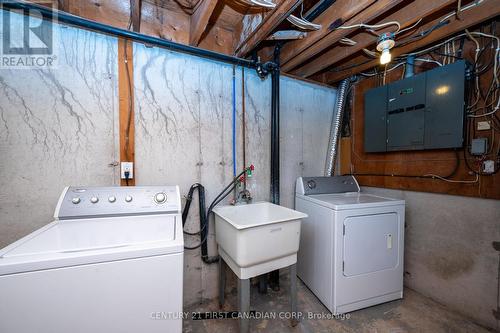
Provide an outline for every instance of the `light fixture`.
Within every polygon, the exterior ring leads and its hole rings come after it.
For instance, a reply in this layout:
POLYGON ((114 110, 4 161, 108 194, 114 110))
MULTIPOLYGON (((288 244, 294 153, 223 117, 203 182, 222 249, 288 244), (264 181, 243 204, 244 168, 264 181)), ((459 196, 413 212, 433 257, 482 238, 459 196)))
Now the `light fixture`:
POLYGON ((384 65, 389 63, 390 62, 392 57, 391 56, 390 49, 394 47, 395 43, 394 38, 394 33, 387 32, 379 36, 378 40, 377 47, 376 47, 379 52, 381 52, 380 60, 380 64, 384 65))

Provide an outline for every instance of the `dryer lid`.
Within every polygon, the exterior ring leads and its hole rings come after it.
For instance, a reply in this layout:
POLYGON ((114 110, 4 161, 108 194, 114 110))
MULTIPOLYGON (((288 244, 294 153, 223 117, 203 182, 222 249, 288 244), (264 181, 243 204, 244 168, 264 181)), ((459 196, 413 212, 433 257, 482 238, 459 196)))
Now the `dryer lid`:
POLYGON ((53 222, 30 234, 0 251, 0 275, 94 263, 182 252, 183 246, 182 231, 180 227, 180 215, 153 215, 151 216, 120 217, 53 222))
POLYGON ((336 210, 357 209, 377 207, 399 205, 404 205, 406 201, 402 200, 382 197, 374 195, 355 192, 350 192, 350 193, 322 194, 305 196, 304 199, 311 201, 323 206, 336 210))

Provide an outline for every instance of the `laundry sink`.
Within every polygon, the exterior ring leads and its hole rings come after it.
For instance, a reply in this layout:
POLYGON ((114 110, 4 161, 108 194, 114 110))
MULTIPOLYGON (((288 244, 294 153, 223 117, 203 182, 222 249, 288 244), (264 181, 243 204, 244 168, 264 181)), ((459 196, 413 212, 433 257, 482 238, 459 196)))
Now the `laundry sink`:
POLYGON ((216 239, 219 249, 219 254, 237 275, 241 279, 245 279, 294 264, 297 259, 297 254, 299 247, 301 219, 306 218, 306 214, 281 206, 266 202, 260 202, 251 204, 231 206, 222 206, 214 209, 215 217, 216 239))

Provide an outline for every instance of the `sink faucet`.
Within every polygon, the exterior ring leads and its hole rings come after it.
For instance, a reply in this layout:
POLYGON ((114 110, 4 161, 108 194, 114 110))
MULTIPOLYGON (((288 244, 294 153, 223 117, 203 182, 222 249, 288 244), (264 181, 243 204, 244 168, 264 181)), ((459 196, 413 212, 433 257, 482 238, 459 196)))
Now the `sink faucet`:
POLYGON ((252 200, 251 193, 246 189, 244 189, 239 192, 236 198, 231 204, 234 205, 245 204, 249 204, 252 200))

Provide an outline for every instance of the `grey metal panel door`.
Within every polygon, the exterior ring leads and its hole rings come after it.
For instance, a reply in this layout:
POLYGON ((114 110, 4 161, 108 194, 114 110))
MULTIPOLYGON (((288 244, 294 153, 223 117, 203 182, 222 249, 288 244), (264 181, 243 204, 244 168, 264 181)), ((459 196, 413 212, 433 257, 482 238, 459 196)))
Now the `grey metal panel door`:
POLYGON ((364 144, 365 152, 386 152, 386 145, 387 137, 386 132, 387 122, 386 118, 387 102, 387 86, 383 86, 378 88, 372 89, 365 93, 365 105, 364 109, 365 113, 364 140, 364 144))
POLYGON ((425 74, 419 74, 404 80, 398 81, 388 85, 387 130, 388 141, 387 142, 387 151, 398 150, 404 150, 423 149, 424 139, 424 115, 426 94, 425 87, 425 74))
POLYGON ((399 242, 398 217, 396 213, 381 214, 349 217, 344 220, 345 232, 343 238, 343 257, 344 265, 343 274, 346 276, 353 276, 393 268, 398 265, 399 242))
POLYGON ((387 131, 388 135, 387 146, 387 151, 400 150, 412 150, 423 149, 424 141, 424 109, 408 112, 398 113, 388 115, 388 122, 387 131))
POLYGON ((427 104, 425 116, 425 148, 428 149, 462 147, 463 143, 464 115, 465 64, 464 60, 455 62, 455 63, 426 72, 427 76, 426 88, 427 86, 426 98, 427 104))

